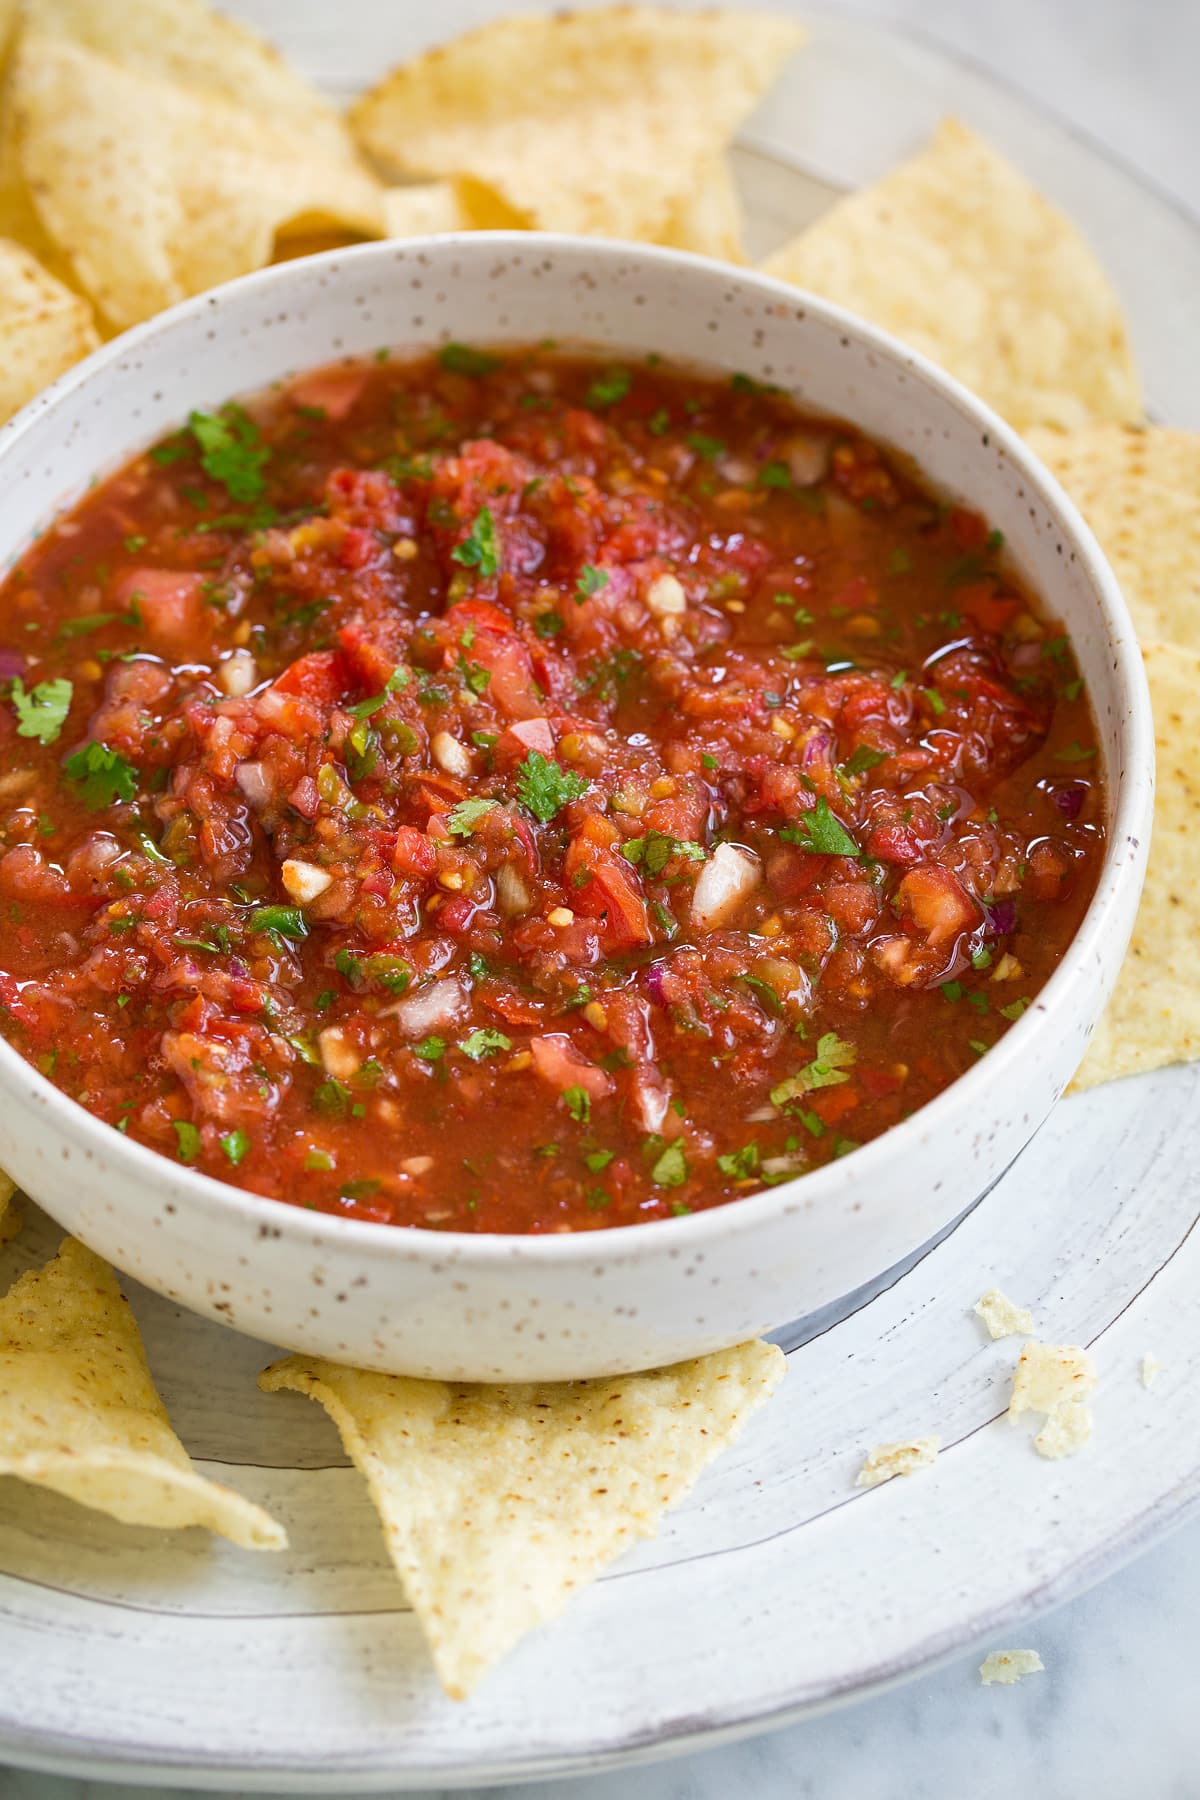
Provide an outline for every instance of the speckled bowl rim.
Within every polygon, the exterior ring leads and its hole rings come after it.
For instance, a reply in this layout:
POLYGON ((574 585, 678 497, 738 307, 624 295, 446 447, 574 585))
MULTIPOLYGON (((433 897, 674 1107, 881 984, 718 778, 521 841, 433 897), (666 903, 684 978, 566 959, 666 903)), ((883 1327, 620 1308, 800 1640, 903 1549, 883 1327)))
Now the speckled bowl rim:
MULTIPOLYGON (((640 261, 649 275, 681 265, 727 285, 731 274, 764 300, 797 306, 917 380, 1002 450, 1052 519, 1089 584, 1113 651, 1113 676, 1119 692, 1119 767, 1104 769, 1110 792, 1116 791, 1102 867, 1091 903, 1068 950, 1034 1003, 982 1060, 903 1121, 844 1158, 780 1185, 685 1216, 568 1233, 522 1234, 452 1232, 339 1218, 252 1193, 182 1166, 114 1131, 51 1083, 11 1046, 0 1039, 0 1087, 21 1088, 44 1108, 42 1130, 61 1133, 87 1154, 99 1154, 118 1175, 123 1164, 162 1187, 165 1196, 198 1208, 228 1209, 272 1233, 300 1234, 311 1248, 331 1242, 372 1256, 489 1265, 624 1261, 670 1234, 670 1243, 691 1252, 716 1239, 748 1233, 794 1209, 799 1197, 810 1210, 859 1189, 866 1200, 887 1183, 896 1159, 919 1159, 924 1142, 1006 1079, 1028 1057, 1051 1012, 1069 1010, 1076 996, 1095 986, 1088 965, 1112 959, 1107 933, 1132 887, 1141 887, 1154 793, 1154 733, 1148 686, 1133 625, 1120 587, 1094 536, 1062 487, 1013 428, 953 377, 896 338, 837 305, 758 272, 683 251, 629 242, 538 232, 538 252, 591 256, 602 265, 640 261)), ((406 250, 440 258, 482 243, 511 254, 529 250, 531 233, 494 231, 382 240, 267 267, 182 302, 114 339, 63 375, 0 429, 0 475, 29 427, 62 404, 99 370, 118 363, 184 319, 210 317, 226 295, 257 292, 276 302, 322 267, 331 278, 406 250)), ((711 367, 720 369, 720 336, 714 342, 711 367)), ((1039 596, 1054 613, 1052 593, 1039 596)), ((528 341, 541 335, 533 321, 528 341)))

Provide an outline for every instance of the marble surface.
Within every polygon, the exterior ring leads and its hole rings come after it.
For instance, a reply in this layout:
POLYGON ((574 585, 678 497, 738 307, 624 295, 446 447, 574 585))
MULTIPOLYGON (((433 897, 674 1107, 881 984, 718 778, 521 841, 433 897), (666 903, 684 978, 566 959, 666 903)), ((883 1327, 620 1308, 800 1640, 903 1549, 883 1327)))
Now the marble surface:
MULTIPOLYGON (((1200 1526, 1197 1522, 1058 1614, 1031 1623, 998 1648, 1028 1645, 1039 1649, 1047 1670, 1014 1688, 979 1687, 976 1653, 901 1689, 791 1729, 651 1767, 509 1792, 552 1800, 719 1800, 742 1793, 763 1800, 994 1800, 1022 1793, 1050 1800, 1200 1800, 1200 1711, 1195 1702, 1195 1645, 1200 1612, 1200 1526)), ((1194 90, 1200 59, 1200 4, 1193 0, 916 0, 840 0, 841 11, 900 22, 978 62, 1098 141, 1200 215, 1200 135, 1194 90)), ((129 1800, 148 1791, 0 1770, 0 1800, 129 1800)), ((437 35, 437 9, 408 0, 393 0, 398 32, 411 42, 414 10, 420 8, 422 37, 437 35)), ((230 8, 252 18, 268 9, 262 0, 227 0, 230 8)), ((341 0, 349 34, 355 7, 377 7, 380 0, 341 0)))

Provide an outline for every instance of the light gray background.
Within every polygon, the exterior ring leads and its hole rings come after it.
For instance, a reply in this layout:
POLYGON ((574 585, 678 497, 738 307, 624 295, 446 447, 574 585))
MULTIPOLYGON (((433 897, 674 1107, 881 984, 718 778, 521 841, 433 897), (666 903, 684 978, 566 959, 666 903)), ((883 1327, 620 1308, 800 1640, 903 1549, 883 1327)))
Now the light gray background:
MULTIPOLYGON (((1041 1651, 1047 1672, 1013 1689, 979 1688, 975 1656, 880 1698, 757 1740, 650 1768, 509 1792, 552 1800, 733 1800, 1010 1800, 1200 1800, 1200 1528, 1197 1523, 1087 1596, 1016 1635, 1041 1651)), ((1200 0, 880 0, 827 2, 826 9, 897 22, 976 61, 1086 133, 1200 217, 1200 0)), ((0 1770, 0 1800, 130 1800, 149 1791, 0 1770)), ((392 10, 399 38, 411 42, 415 12, 430 42, 438 36, 438 9, 422 0, 338 0, 349 37, 357 10, 392 10)), ((225 0, 226 8, 252 19, 276 11, 270 0, 225 0)), ((500 10, 484 0, 469 0, 473 16, 500 10)), ((20 1670, 10 1667, 4 1677, 19 1686, 20 1670)))

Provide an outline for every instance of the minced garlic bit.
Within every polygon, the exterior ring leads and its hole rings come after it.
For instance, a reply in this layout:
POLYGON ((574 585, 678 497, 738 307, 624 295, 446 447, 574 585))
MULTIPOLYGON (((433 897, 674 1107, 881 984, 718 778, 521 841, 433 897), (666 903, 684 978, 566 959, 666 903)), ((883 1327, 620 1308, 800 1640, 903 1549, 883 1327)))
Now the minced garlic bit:
POLYGON ((1013 1388, 1008 1413, 1010 1420, 1014 1420, 1027 1410, 1049 1414, 1062 1403, 1084 1398, 1094 1390, 1097 1378, 1094 1365, 1084 1348, 1076 1345, 1049 1345, 1030 1340, 1024 1345, 1013 1379, 1013 1388))
POLYGON ((1044 1665, 1039 1653, 1031 1649, 1008 1650, 989 1653, 980 1667, 980 1680, 983 1685, 1012 1685, 1029 1675, 1044 1671, 1044 1665))
POLYGON ((934 1462, 940 1448, 940 1438, 935 1435, 876 1446, 868 1454, 856 1478, 855 1487, 870 1488, 898 1476, 909 1476, 921 1468, 929 1466, 934 1462))
POLYGON ((1033 1331, 1033 1317, 1030 1311, 1017 1305, 997 1287, 992 1287, 983 1294, 973 1309, 985 1326, 991 1339, 995 1340, 1012 1335, 1027 1335, 1033 1331))
POLYGON ((1043 1427, 1033 1439, 1033 1447, 1044 1458, 1055 1460, 1074 1454, 1089 1441, 1093 1430, 1093 1418, 1091 1410, 1083 1401, 1072 1400, 1061 1403, 1050 1412, 1043 1427))
POLYGON ((332 876, 317 865, 298 859, 286 859, 281 865, 281 877, 284 888, 291 899, 301 906, 308 905, 322 894, 331 884, 332 876))
POLYGON ((685 590, 676 576, 670 573, 662 573, 652 581, 646 593, 645 602, 648 609, 654 616, 661 619, 671 615, 679 615, 686 611, 687 603, 685 590))
POLYGON ((1163 1366, 1160 1360, 1151 1352, 1146 1352, 1141 1359, 1140 1372, 1141 1381, 1144 1388, 1150 1389, 1153 1385, 1163 1366))

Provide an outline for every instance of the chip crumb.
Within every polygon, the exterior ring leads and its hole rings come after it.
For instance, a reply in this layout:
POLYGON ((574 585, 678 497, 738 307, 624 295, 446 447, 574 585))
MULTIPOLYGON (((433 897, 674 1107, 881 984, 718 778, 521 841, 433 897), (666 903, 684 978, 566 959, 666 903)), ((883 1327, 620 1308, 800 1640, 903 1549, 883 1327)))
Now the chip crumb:
POLYGON ((992 1287, 983 1294, 973 1309, 985 1326, 991 1339, 995 1340, 1012 1335, 1029 1335, 1033 1329, 1033 1317, 1029 1310, 1019 1306, 1005 1295, 998 1287, 992 1287))
POLYGON ((1069 1400, 1059 1404, 1049 1414, 1042 1428, 1033 1439, 1033 1448, 1042 1456, 1052 1461, 1077 1453, 1089 1441, 1093 1430, 1093 1416, 1090 1408, 1081 1400, 1069 1400))
POLYGON ((905 1441, 876 1446, 868 1454, 856 1478, 855 1487, 871 1488, 898 1476, 910 1476, 919 1469, 931 1465, 939 1452, 941 1440, 936 1436, 926 1436, 905 1441))
POLYGON ((1149 1389, 1153 1386, 1155 1381, 1163 1366, 1160 1360, 1151 1352, 1146 1352, 1141 1359, 1140 1372, 1141 1381, 1144 1388, 1149 1389))
POLYGON ((1029 1675, 1044 1671, 1044 1665, 1038 1652, 1031 1649, 990 1652, 979 1668, 981 1685, 1013 1685, 1029 1675))
POLYGON ((1013 1390, 1007 1414, 1012 1421, 1028 1410, 1050 1414, 1062 1403, 1083 1398, 1094 1390, 1097 1378, 1094 1365, 1084 1348, 1076 1345, 1050 1345, 1031 1340, 1025 1343, 1013 1378, 1013 1390))

